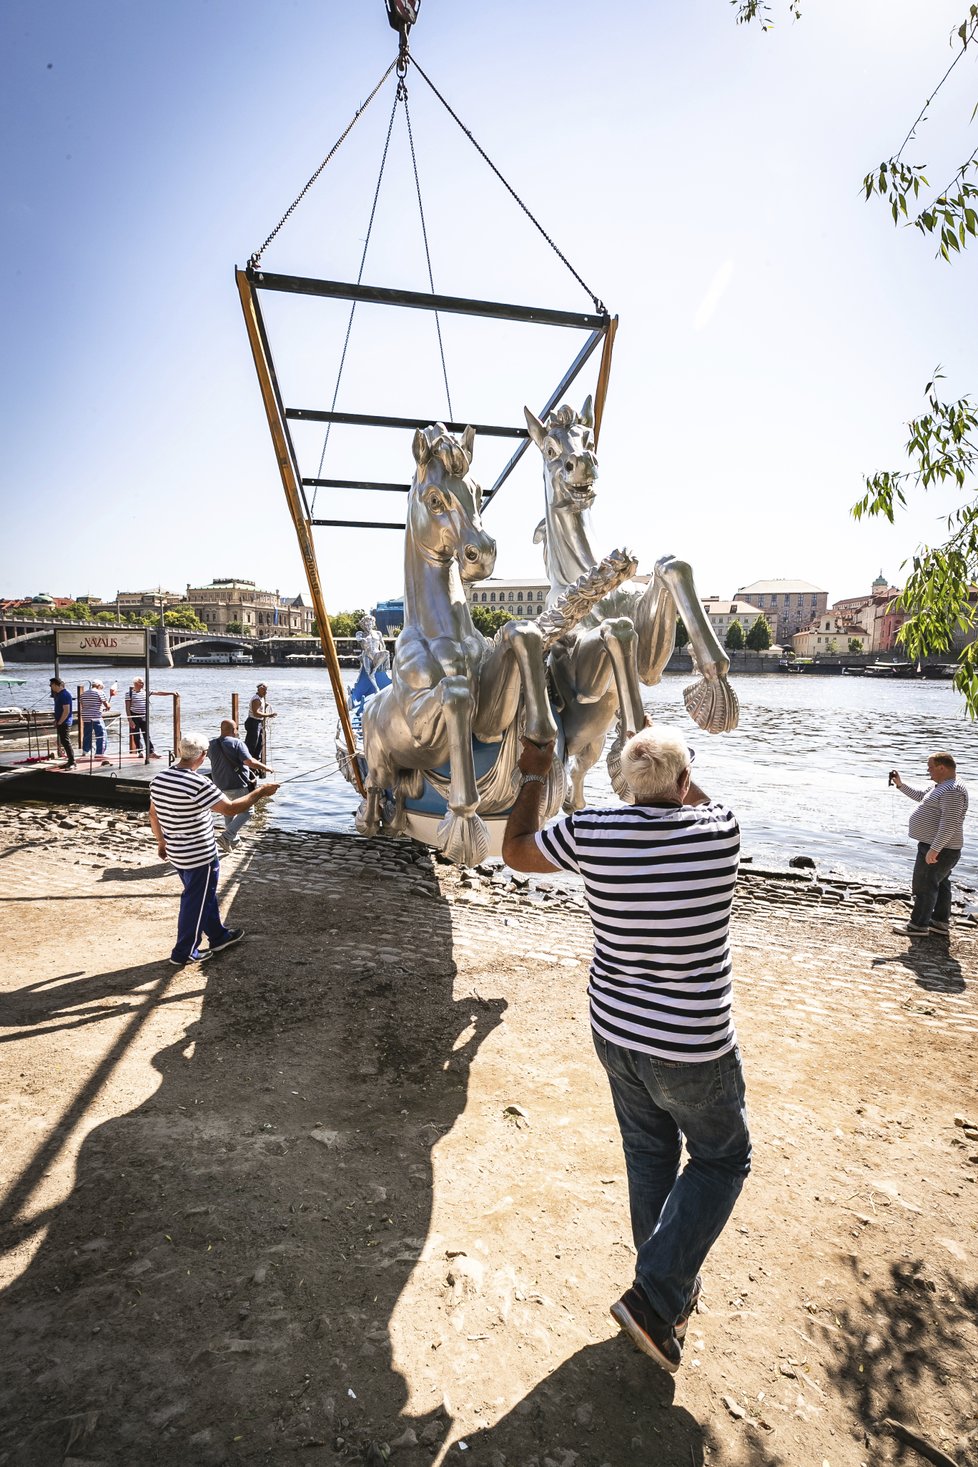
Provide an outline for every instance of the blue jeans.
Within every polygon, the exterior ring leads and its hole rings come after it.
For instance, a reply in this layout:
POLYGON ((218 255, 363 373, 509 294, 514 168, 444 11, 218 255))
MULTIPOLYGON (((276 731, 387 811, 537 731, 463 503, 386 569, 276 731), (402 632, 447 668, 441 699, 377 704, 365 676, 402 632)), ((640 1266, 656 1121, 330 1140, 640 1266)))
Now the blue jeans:
MULTIPOLYGON (((225 816, 225 835, 229 844, 235 844, 240 830, 250 817, 253 807, 249 807, 234 816, 225 816)), ((226 799, 235 800, 248 793, 247 789, 237 788, 235 789, 225 789, 221 791, 226 799)))
POLYGON ((178 870, 183 889, 180 900, 177 941, 171 955, 175 961, 184 962, 197 955, 201 935, 205 934, 212 943, 224 942, 231 934, 221 919, 216 895, 220 868, 219 861, 216 857, 212 863, 187 870, 178 870))
POLYGON ((87 720, 84 725, 83 736, 83 752, 88 755, 92 750, 93 735, 94 735, 95 749, 96 756, 103 756, 106 748, 106 729, 103 720, 87 720))
POLYGON ((918 842, 917 852, 912 879, 912 892, 915 899, 909 921, 912 926, 927 927, 932 920, 948 924, 951 913, 951 887, 949 875, 960 859, 961 850, 942 850, 934 864, 928 865, 924 859, 930 848, 930 842, 918 842))
POLYGON ((637 1251, 636 1280, 656 1312, 670 1324, 686 1315, 701 1265, 728 1220, 750 1169, 751 1153, 740 1052, 736 1047, 718 1059, 697 1063, 665 1061, 617 1045, 593 1033, 596 1052, 607 1073, 621 1133, 627 1173, 633 1237, 637 1251), (688 1155, 685 1167, 679 1171, 683 1138, 688 1155))

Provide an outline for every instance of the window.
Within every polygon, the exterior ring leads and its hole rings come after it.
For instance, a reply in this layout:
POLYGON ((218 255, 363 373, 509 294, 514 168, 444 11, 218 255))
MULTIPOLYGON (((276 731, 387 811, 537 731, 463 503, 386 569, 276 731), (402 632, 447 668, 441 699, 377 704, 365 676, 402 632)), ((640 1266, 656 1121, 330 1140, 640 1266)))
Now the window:
POLYGON ((490 593, 490 601, 494 603, 496 599, 495 592, 490 593))

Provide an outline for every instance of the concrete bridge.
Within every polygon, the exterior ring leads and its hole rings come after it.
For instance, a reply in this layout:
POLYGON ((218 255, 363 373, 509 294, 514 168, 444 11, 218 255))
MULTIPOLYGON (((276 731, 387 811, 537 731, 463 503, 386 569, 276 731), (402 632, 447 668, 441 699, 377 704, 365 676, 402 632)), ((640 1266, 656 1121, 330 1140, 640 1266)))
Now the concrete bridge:
MULTIPOLYGON (((87 632, 97 635, 144 630, 141 626, 123 622, 86 622, 11 616, 0 617, 0 669, 3 665, 3 654, 16 647, 25 647, 29 644, 53 643, 55 631, 59 629, 87 632)), ((267 652, 266 639, 247 638, 171 627, 162 628, 158 626, 149 626, 151 661, 155 667, 173 666, 172 650, 182 650, 201 645, 230 651, 255 649, 259 645, 267 652)), ((125 659, 135 664, 139 658, 125 659)), ((93 651, 93 660, 97 660, 97 652, 93 651)))

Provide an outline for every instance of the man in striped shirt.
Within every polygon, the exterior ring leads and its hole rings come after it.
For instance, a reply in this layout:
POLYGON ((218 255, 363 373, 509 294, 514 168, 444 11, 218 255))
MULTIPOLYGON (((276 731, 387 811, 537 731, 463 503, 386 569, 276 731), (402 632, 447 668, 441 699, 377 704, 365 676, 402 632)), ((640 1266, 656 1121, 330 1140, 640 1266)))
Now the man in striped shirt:
POLYGON ((156 760, 161 757, 155 750, 147 728, 147 695, 143 678, 136 676, 125 700, 130 732, 136 754, 143 754, 142 739, 146 739, 147 750, 150 758, 156 760))
POLYGON ((689 1315, 700 1299, 700 1267, 728 1219, 751 1166, 742 1066, 731 1015, 730 913, 738 869, 740 837, 736 818, 723 804, 711 803, 691 779, 692 754, 678 730, 659 724, 629 738, 622 751, 622 771, 636 803, 577 811, 540 830, 541 792, 552 762, 553 746, 538 747, 525 740, 519 763, 524 779, 507 824, 502 856, 513 869, 531 872, 569 871, 581 874, 595 938, 588 989, 593 1040, 608 1077, 623 1144, 637 1263, 634 1283, 610 1309, 615 1320, 641 1350, 672 1374, 679 1368, 689 1315), (688 1160, 679 1171, 683 1138, 688 1160))
POLYGON ((175 867, 182 883, 177 940, 169 960, 176 966, 208 960, 213 954, 236 943, 245 935, 243 929, 230 929, 222 922, 216 897, 220 867, 216 848, 212 810, 225 816, 239 814, 278 791, 278 784, 266 784, 236 799, 228 799, 210 780, 199 772, 207 751, 206 736, 188 732, 179 741, 179 762, 159 772, 151 782, 150 819, 160 855, 175 867), (209 947, 202 950, 198 946, 203 933, 209 938, 209 947))

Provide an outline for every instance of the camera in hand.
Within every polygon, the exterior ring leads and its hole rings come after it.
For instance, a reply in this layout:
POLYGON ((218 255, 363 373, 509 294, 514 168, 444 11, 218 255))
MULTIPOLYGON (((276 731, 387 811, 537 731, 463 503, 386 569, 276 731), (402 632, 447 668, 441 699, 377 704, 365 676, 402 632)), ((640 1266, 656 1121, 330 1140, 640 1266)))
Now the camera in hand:
POLYGON ((891 786, 895 784, 898 777, 898 771, 894 769, 890 771, 888 778, 888 784, 891 786))

